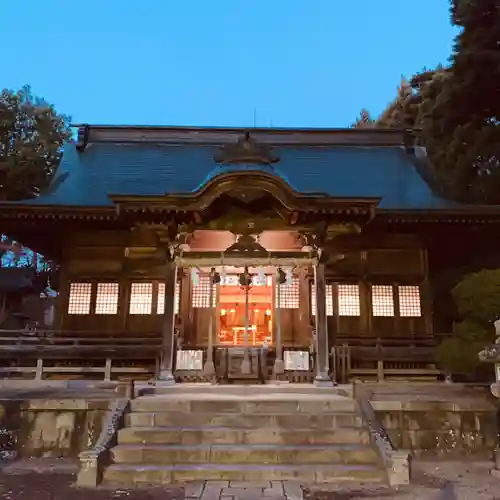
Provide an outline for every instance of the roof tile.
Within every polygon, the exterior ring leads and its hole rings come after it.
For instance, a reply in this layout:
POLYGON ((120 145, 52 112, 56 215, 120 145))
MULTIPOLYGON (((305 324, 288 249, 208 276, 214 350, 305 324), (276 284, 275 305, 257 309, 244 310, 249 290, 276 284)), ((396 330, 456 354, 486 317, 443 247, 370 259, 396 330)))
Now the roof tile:
POLYGON ((416 158, 398 146, 370 146, 284 145, 272 149, 279 156, 280 162, 270 167, 259 165, 227 165, 222 167, 213 160, 214 146, 203 144, 190 144, 91 142, 82 153, 77 152, 74 144, 67 144, 61 164, 48 192, 38 198, 23 203, 42 205, 110 206, 109 194, 133 195, 157 195, 193 192, 219 173, 236 170, 272 170, 289 183, 292 188, 302 193, 323 193, 336 197, 381 197, 380 208, 397 210, 453 208, 456 204, 435 194, 418 171, 416 158))

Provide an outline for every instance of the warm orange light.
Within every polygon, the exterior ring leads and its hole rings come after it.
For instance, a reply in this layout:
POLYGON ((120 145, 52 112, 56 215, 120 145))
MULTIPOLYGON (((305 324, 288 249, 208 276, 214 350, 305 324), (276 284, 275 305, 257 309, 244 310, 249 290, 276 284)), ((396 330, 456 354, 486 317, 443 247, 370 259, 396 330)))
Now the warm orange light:
POLYGON ((235 313, 237 311, 235 309, 231 309, 230 311, 231 313, 235 313))
POLYGON ((255 314, 256 313, 259 313, 259 309, 254 309, 255 314))
POLYGON ((266 310, 266 315, 269 316, 271 315, 271 310, 269 309, 266 310))
POLYGON ((221 316, 226 315, 226 309, 221 309, 220 314, 221 316))

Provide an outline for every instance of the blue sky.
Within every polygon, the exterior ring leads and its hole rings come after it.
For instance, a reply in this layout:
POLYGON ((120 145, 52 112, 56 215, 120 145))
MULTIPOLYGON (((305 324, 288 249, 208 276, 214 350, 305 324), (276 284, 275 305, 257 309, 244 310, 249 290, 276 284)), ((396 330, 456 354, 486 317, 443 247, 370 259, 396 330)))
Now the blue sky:
POLYGON ((364 106, 375 115, 394 97, 401 75, 411 75, 425 67, 431 67, 448 59, 456 31, 450 24, 448 0, 423 0, 411 3, 400 0, 209 0, 87 0, 80 2, 57 0, 24 0, 20 3, 3 0, 0 10, 0 45, 13 48, 0 67, 0 88, 16 88, 29 83, 35 92, 57 106, 57 110, 71 115, 74 123, 240 126, 333 127, 349 126, 364 106))

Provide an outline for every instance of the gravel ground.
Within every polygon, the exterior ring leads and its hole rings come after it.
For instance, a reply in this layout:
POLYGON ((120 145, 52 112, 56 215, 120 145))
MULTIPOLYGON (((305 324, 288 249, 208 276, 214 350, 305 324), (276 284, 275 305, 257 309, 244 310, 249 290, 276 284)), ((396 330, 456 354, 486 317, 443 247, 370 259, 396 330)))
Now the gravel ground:
POLYGON ((316 489, 306 493, 306 497, 311 500, 387 500, 391 499, 404 500, 500 500, 500 480, 489 474, 493 463, 487 462, 421 462, 413 463, 413 475, 412 484, 397 491, 392 491, 388 488, 371 484, 343 485, 337 485, 333 491, 321 491, 316 489))
MULTIPOLYGON (((433 462, 419 462, 414 464, 414 471, 412 485, 395 492, 384 487, 371 484, 352 484, 336 485, 334 489, 327 491, 314 490, 306 492, 305 499, 310 500, 388 500, 392 499, 403 500, 500 500, 500 481, 489 474, 491 463, 433 462)), ((22 473, 10 474, 0 473, 0 500, 181 500, 184 492, 179 488, 167 486, 163 487, 133 490, 121 489, 113 490, 101 488, 94 490, 84 490, 72 486, 74 475, 54 473, 22 473)))
POLYGON ((87 490, 74 487, 75 476, 66 474, 44 474, 32 473, 30 474, 0 474, 0 500, 7 500, 183 500, 184 496, 183 491, 177 488, 163 487, 133 490, 123 489, 109 490, 100 488, 96 490, 87 490))

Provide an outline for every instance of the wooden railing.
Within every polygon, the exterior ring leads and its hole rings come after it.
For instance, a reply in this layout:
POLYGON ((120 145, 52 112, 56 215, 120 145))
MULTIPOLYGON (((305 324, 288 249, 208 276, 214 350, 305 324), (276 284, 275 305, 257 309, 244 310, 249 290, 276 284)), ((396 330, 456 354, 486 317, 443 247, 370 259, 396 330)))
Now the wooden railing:
POLYGON ((375 378, 381 381, 388 377, 408 378, 431 377, 435 378, 441 373, 436 364, 435 350, 436 346, 433 338, 410 339, 393 337, 380 339, 361 337, 351 337, 344 342, 332 346, 330 353, 331 359, 332 377, 340 383, 344 383, 354 378, 375 378))
MULTIPOLYGON (((158 332, 127 332, 126 336, 121 332, 22 330, 0 330, 0 376, 42 379, 49 377, 74 376, 90 376, 111 380, 118 377, 136 378, 153 377, 158 374, 161 360, 162 340, 158 332)), ((355 378, 375 378, 379 380, 389 377, 436 377, 441 372, 436 368, 435 344, 432 338, 413 339, 403 338, 389 338, 379 339, 349 336, 345 340, 338 335, 330 351, 331 377, 341 384, 355 378)), ((271 345, 263 357, 259 359, 259 380, 265 380, 271 377, 275 354, 275 348, 271 345)), ((314 376, 315 352, 310 355, 311 367, 308 371, 286 372, 291 381, 311 381, 314 376)), ((203 378, 202 370, 180 373, 176 368, 176 357, 174 356, 174 370, 181 380, 197 381, 203 378)), ((183 349, 202 350, 204 364, 207 356, 207 346, 184 345, 183 349)), ((214 346, 213 358, 217 367, 220 363, 221 349, 214 346)), ((283 346, 284 350, 300 350, 307 351, 309 347, 283 346)), ((221 380, 228 379, 228 373, 219 374, 221 380)))
POLYGON ((161 338, 156 334, 137 334, 133 336, 124 336, 118 332, 88 332, 84 331, 10 330, 0 330, 0 376, 20 376, 24 378, 31 376, 36 380, 41 380, 47 376, 80 376, 89 375, 98 376, 109 381, 115 376, 154 376, 158 373, 161 349, 161 338))

